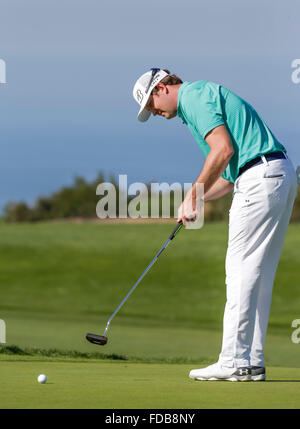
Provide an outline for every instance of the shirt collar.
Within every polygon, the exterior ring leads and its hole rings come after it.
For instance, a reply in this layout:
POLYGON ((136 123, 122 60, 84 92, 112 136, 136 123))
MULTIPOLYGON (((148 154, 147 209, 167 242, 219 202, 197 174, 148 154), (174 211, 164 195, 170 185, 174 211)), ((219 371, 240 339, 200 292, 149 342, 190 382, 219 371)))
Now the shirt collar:
POLYGON ((188 124, 187 123, 184 116, 182 111, 181 100, 182 94, 186 85, 188 84, 187 80, 186 82, 182 82, 184 83, 179 87, 177 101, 177 116, 181 118, 182 119, 184 124, 188 124))

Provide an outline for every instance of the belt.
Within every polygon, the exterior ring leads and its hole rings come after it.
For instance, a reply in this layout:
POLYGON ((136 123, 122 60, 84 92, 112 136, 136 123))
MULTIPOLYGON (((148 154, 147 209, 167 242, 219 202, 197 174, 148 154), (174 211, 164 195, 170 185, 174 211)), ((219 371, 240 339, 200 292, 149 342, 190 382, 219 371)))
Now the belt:
MULTIPOLYGON (((239 172, 238 177, 244 172, 255 165, 258 165, 263 163, 262 157, 260 156, 246 163, 244 166, 239 169, 239 172)), ((286 157, 284 153, 280 151, 276 152, 270 153, 269 154, 265 154, 264 156, 268 162, 269 161, 279 159, 285 159, 286 157)))

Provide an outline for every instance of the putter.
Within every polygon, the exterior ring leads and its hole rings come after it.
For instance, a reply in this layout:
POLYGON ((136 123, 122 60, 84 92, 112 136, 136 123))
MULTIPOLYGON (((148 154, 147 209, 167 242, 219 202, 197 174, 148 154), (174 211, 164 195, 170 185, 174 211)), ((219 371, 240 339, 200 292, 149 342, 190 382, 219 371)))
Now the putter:
POLYGON ((159 251, 143 273, 134 285, 130 290, 109 319, 106 326, 103 336, 89 333, 86 334, 86 339, 90 342, 97 345, 103 345, 107 344, 108 338, 105 336, 108 329, 111 321, 120 309, 131 294, 146 274, 157 260, 160 255, 168 245, 178 232, 179 232, 183 225, 182 221, 177 223, 175 228, 164 245, 159 251))

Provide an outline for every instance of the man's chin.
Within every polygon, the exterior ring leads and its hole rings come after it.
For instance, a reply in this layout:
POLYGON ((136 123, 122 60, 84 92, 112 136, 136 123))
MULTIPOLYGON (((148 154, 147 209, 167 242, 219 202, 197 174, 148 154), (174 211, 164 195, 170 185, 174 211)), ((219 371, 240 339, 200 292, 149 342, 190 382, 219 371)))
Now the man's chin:
POLYGON ((169 115, 169 113, 163 116, 168 120, 174 118, 176 115, 176 113, 170 113, 169 115))

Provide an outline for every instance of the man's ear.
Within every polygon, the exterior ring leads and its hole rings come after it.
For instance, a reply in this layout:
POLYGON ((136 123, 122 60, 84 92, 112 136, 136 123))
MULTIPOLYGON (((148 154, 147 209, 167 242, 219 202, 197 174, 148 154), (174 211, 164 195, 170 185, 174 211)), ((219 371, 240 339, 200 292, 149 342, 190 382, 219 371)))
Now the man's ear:
POLYGON ((161 91, 165 91, 167 94, 169 91, 167 87, 167 86, 160 82, 156 85, 156 86, 158 90, 158 92, 161 91))

